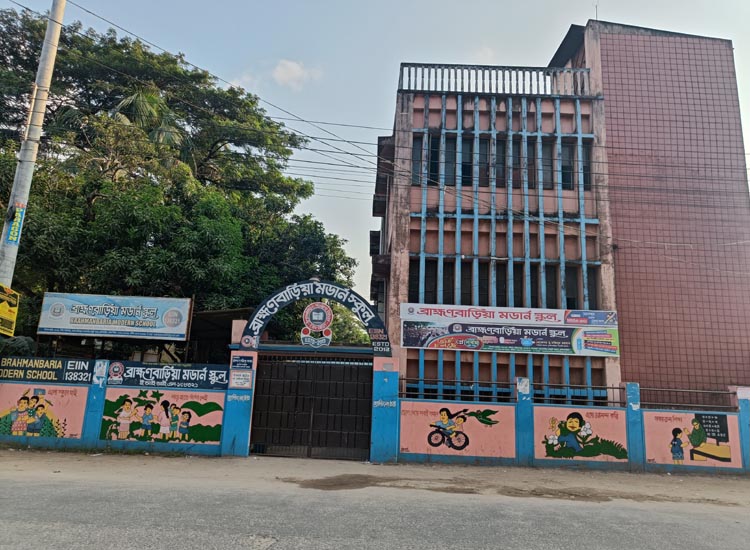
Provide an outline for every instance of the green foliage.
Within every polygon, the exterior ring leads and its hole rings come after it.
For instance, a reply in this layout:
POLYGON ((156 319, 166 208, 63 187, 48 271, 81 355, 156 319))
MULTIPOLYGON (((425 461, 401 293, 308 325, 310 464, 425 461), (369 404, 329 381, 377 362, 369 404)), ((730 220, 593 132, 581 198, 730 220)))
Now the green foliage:
MULTIPOLYGON (((313 217, 292 215, 294 208, 314 191, 311 182, 282 175, 289 156, 304 141, 265 114, 257 97, 238 88, 222 89, 211 75, 187 65, 181 56, 154 53, 138 41, 118 37, 113 30, 101 35, 89 29, 84 35, 65 31, 57 60, 40 153, 27 212, 14 285, 22 294, 18 333, 33 335, 43 292, 50 291, 134 295, 193 297, 197 311, 253 306, 278 287, 313 276, 352 285, 355 261, 344 253, 344 240, 327 232, 313 217)), ((25 120, 27 111, 30 90, 44 33, 45 19, 0 9, 0 128, 8 139, 0 142, 0 194, 8 197, 15 168, 16 140, 25 120)), ((282 318, 276 325, 281 333, 290 333, 293 323, 282 318)))
POLYGON ((199 417, 200 417, 215 411, 219 411, 223 410, 221 406, 217 403, 213 402, 200 403, 195 401, 189 401, 182 404, 181 409, 188 409, 192 411, 199 417))

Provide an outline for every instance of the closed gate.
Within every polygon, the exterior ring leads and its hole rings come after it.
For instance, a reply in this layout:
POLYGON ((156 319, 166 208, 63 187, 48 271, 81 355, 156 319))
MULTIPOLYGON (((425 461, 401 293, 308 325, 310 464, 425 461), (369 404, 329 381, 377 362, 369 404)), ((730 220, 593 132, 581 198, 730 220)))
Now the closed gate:
POLYGON ((372 358, 317 354, 295 355, 261 354, 256 376, 250 440, 250 453, 270 455, 365 460, 369 459, 372 398, 372 358))

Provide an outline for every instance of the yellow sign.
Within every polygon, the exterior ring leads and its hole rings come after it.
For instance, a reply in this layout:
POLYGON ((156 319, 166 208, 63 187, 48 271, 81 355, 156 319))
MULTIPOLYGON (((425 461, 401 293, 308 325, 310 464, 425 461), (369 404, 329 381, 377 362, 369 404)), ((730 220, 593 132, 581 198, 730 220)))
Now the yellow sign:
POLYGON ((19 302, 19 294, 8 287, 0 285, 0 334, 12 337, 14 335, 19 302))

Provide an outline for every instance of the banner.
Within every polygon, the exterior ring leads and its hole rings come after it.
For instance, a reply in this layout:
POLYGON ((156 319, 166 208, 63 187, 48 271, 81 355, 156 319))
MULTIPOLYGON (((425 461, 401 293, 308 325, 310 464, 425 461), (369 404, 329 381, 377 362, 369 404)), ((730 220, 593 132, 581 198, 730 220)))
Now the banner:
POLYGON ((80 294, 45 293, 37 334, 49 334, 90 336, 101 337, 129 337, 133 338, 182 341, 186 340, 190 313, 190 299, 94 295, 80 294))
POLYGON ((608 311, 561 310, 426 305, 421 304, 402 304, 402 345, 407 348, 494 352, 619 357, 619 337, 616 312, 608 311))
POLYGON ((161 364, 124 361, 110 361, 107 379, 107 386, 119 386, 161 388, 179 388, 209 390, 226 390, 229 382, 228 376, 229 366, 225 364, 161 364))
POLYGON ((90 384, 93 379, 95 360, 47 358, 21 357, 1 357, 0 362, 0 381, 19 382, 81 384, 90 384))
POLYGON ((547 325, 596 326, 617 327, 618 321, 616 311, 586 310, 566 310, 523 308, 512 308, 448 305, 403 303, 400 307, 400 316, 402 320, 419 321, 441 321, 452 320, 486 324, 547 325))
POLYGON ((0 284, 0 334, 12 337, 14 336, 19 302, 19 294, 8 287, 0 284))

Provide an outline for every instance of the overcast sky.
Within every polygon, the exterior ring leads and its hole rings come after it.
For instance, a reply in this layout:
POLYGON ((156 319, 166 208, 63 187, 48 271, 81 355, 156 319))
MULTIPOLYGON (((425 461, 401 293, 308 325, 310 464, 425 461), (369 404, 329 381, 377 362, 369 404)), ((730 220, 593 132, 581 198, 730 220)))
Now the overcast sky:
MULTIPOLYGON (((399 62, 475 63, 526 66, 546 66, 571 24, 584 24, 595 17, 596 3, 600 20, 733 40, 746 143, 749 137, 747 118, 750 107, 750 2, 746 0, 568 0, 467 0, 450 2, 442 0, 297 0, 293 1, 207 0, 74 0, 78 4, 172 52, 183 52, 188 60, 286 110, 306 120, 392 128, 399 62)), ((347 251, 359 260, 355 290, 369 298, 369 230, 379 228, 378 220, 371 218, 371 197, 375 175, 372 170, 351 170, 362 175, 312 169, 334 167, 294 161, 290 172, 316 181, 316 197, 304 202, 298 210, 313 213, 329 230, 348 240, 347 251)), ((342 139, 364 142, 360 146, 374 155, 376 138, 390 131, 336 126, 322 126, 342 139)), ((110 25, 82 11, 69 0, 64 22, 78 20, 102 32, 110 25)), ((371 158, 338 155, 338 161, 307 151, 295 155, 296 159, 320 162, 345 162, 371 168, 371 158)), ((288 125, 311 136, 333 137, 314 126, 296 122, 288 125)), ((53 0, 17 0, 35 11, 47 11, 53 0)), ((288 116, 267 104, 263 104, 271 116, 288 116)), ((362 150, 336 141, 335 145, 360 154, 362 150)), ((0 8, 19 8, 8 0, 0 0, 0 8)), ((309 146, 324 149, 318 141, 309 146)))

